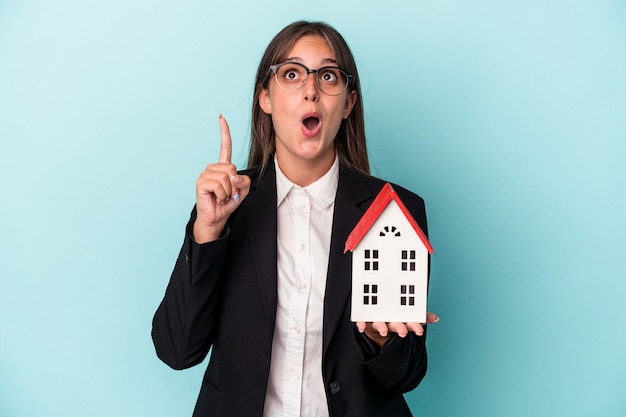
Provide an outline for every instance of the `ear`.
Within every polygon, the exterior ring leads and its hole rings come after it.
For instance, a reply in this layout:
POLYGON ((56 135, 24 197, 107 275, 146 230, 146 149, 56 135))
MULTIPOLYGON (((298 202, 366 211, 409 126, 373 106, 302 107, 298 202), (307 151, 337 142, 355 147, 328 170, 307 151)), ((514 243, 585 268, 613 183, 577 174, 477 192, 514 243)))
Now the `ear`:
POLYGON ((271 102, 270 98, 269 89, 265 88, 260 91, 258 98, 259 104, 259 105, 265 114, 271 115, 272 111, 271 110, 271 102))
POLYGON ((356 102, 357 96, 357 92, 353 90, 347 95, 343 114, 343 119, 347 119, 351 112, 356 102))

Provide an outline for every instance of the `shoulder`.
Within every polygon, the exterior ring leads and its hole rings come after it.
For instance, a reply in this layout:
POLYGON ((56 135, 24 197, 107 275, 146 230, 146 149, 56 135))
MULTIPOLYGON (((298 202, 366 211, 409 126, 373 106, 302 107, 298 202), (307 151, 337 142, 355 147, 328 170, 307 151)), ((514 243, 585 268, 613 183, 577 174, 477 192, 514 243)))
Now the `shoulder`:
POLYGON ((347 167, 342 167, 340 174, 346 178, 345 184, 349 186, 355 186, 358 184, 364 184, 370 191, 374 198, 381 191, 385 184, 389 183, 400 198, 407 206, 420 205, 424 205, 424 201, 422 197, 416 193, 398 184, 364 173, 353 170, 347 167))

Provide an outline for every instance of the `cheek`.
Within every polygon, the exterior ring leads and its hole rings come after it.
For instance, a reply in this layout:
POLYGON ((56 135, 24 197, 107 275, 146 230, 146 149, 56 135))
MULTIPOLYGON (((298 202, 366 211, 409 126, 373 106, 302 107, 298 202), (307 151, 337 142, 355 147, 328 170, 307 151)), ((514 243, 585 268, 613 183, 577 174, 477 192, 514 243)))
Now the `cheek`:
POLYGON ((333 122, 333 124, 340 124, 347 114, 349 114, 346 110, 345 103, 346 102, 342 101, 333 106, 333 110, 331 112, 331 119, 333 122))
POLYGON ((273 115, 278 117, 285 116, 291 116, 297 113, 298 106, 297 105, 298 103, 288 97, 281 96, 281 94, 276 94, 272 102, 273 115))

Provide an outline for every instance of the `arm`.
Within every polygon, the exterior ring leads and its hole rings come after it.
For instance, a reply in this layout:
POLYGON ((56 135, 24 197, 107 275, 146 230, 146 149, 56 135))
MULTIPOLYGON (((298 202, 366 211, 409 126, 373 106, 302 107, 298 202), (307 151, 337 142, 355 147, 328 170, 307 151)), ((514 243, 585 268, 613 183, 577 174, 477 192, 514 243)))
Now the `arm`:
POLYGON ((184 369, 200 363, 205 357, 212 343, 217 314, 219 309, 220 277, 225 257, 227 236, 216 241, 203 244, 195 243, 191 232, 195 219, 195 208, 187 228, 187 232, 163 299, 156 312, 153 319, 152 337, 158 357, 174 369, 184 369))
POLYGON ((163 300, 154 316, 152 335, 157 354, 162 360, 174 369, 182 369, 195 365, 203 360, 212 344, 216 319, 219 310, 220 278, 226 255, 228 229, 226 225, 229 218, 248 194, 250 187, 250 177, 237 174, 236 167, 231 162, 232 144, 228 124, 221 114, 219 119, 221 135, 220 155, 218 163, 208 165, 196 182, 196 204, 186 229, 185 238, 163 300))
POLYGON ((394 394, 403 394, 417 387, 425 375, 427 367, 427 357, 425 345, 425 335, 419 336, 411 333, 404 337, 393 334, 389 336, 385 344, 381 347, 371 339, 355 329, 355 338, 362 363, 367 369, 370 374, 383 389, 394 394))
MULTIPOLYGON (((367 367, 371 375, 388 391, 396 393, 404 393, 416 388, 425 375, 427 367, 427 356, 425 343, 426 337, 426 327, 416 323, 386 323, 379 322, 384 326, 388 326, 389 331, 383 336, 373 326, 379 323, 368 323, 367 328, 363 333, 357 326, 355 330, 355 338, 362 363, 367 367), (410 328, 412 324, 418 324, 420 330, 401 334, 393 330, 395 325, 404 325, 410 328)), ((435 323, 440 319, 432 313, 428 313, 428 323, 435 323)))

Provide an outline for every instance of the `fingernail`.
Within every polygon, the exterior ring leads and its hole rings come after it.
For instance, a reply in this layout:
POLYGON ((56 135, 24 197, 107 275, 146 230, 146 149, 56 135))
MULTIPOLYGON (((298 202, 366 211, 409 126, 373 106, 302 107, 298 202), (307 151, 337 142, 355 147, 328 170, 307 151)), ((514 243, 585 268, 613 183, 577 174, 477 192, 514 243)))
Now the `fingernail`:
POLYGON ((237 203, 238 203, 239 198, 239 194, 238 193, 234 195, 233 198, 234 202, 237 203))

